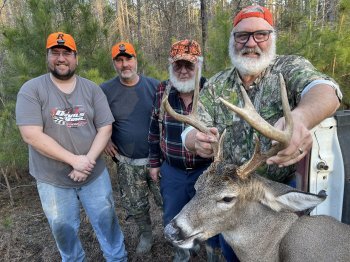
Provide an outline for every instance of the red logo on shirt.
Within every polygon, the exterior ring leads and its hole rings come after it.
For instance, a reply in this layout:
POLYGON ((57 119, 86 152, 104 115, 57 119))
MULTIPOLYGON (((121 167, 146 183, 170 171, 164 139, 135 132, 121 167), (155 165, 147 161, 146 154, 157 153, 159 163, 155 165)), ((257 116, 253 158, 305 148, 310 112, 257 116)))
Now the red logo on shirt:
POLYGON ((55 108, 51 110, 51 115, 54 122, 55 123, 59 125, 65 125, 66 127, 73 128, 84 126, 88 123, 85 116, 85 112, 82 106, 75 106, 75 107, 63 109, 55 108))

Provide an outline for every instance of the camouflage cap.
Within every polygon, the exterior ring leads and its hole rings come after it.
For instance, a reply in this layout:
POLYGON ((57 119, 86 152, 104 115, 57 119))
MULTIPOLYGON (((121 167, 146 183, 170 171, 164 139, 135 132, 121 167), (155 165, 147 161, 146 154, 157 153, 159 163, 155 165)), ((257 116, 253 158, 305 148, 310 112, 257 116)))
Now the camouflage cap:
POLYGON ((198 62, 198 57, 202 56, 201 55, 201 50, 200 46, 196 41, 192 40, 185 39, 177 42, 172 45, 170 52, 170 57, 169 59, 171 63, 173 63, 179 60, 185 60, 194 63, 198 62))

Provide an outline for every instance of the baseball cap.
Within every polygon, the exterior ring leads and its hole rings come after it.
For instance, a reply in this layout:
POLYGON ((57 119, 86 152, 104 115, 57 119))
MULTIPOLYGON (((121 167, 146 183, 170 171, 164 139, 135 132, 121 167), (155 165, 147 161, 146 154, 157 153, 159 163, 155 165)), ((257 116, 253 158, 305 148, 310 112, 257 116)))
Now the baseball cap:
POLYGON ((242 20, 246 18, 252 17, 256 17, 261 18, 268 22, 272 27, 273 25, 273 17, 271 13, 267 8, 257 5, 252 5, 254 6, 249 6, 242 9, 235 17, 233 21, 233 26, 235 26, 242 20))
POLYGON ((185 39, 174 43, 171 48, 169 62, 173 63, 179 60, 185 60, 190 62, 195 63, 198 61, 198 57, 201 56, 201 50, 200 46, 196 41, 192 40, 185 39))
POLYGON ((77 51, 76 45, 74 39, 71 35, 61 32, 55 32, 57 33, 53 33, 48 36, 46 46, 47 49, 51 48, 55 46, 63 46, 67 47, 73 51, 77 51))
POLYGON ((112 59, 116 58, 119 55, 126 55, 124 54, 131 56, 136 57, 136 53, 134 48, 133 45, 127 42, 120 42, 116 44, 112 47, 111 56, 112 54, 112 59))

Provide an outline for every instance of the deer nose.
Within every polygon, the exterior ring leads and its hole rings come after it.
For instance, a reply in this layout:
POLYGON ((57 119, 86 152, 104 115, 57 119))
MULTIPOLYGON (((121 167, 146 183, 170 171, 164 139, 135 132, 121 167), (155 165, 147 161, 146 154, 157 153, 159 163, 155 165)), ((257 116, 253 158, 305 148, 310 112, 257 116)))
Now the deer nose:
POLYGON ((181 232, 180 228, 176 226, 176 224, 172 221, 165 227, 164 231, 165 237, 166 239, 171 241, 175 241, 179 239, 180 233, 181 232))

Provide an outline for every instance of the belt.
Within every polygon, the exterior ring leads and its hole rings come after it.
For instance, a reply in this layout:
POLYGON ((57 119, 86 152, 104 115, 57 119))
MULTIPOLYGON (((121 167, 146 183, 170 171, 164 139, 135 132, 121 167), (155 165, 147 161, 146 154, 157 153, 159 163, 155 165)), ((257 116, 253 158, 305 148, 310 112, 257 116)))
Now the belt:
POLYGON ((175 167, 177 168, 184 171, 191 171, 196 169, 198 168, 192 167, 175 167))
POLYGON ((148 158, 134 159, 121 155, 117 154, 116 153, 115 158, 116 158, 122 163, 124 163, 136 166, 143 166, 148 164, 149 163, 149 159, 148 158))

